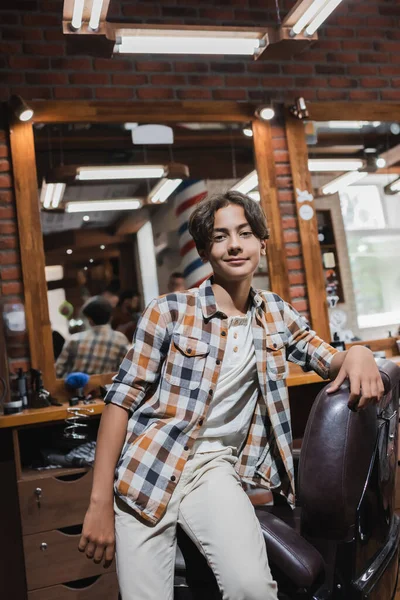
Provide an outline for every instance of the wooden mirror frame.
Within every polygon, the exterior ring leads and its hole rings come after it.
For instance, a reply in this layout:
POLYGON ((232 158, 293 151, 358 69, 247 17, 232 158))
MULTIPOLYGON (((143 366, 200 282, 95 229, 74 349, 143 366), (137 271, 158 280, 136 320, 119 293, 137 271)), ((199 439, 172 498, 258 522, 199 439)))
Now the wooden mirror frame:
MULTIPOLYGON (((31 121, 24 123, 17 120, 10 110, 9 119, 11 154, 17 212, 24 292, 26 320, 29 340, 31 366, 42 371, 44 386, 57 398, 65 398, 67 394, 63 379, 56 379, 51 326, 49 318, 43 237, 41 233, 40 210, 37 181, 33 127, 34 123, 91 123, 158 122, 169 123, 189 121, 202 122, 252 122, 255 163, 258 172, 261 203, 266 215, 271 236, 267 249, 268 272, 271 288, 286 300, 290 300, 289 281, 276 181, 275 163, 272 159, 273 155, 271 123, 258 120, 255 116, 256 105, 231 102, 198 102, 130 103, 83 101, 30 101, 29 106, 35 111, 31 121)), ((92 375, 88 385, 94 387, 111 382, 112 373, 92 375)))
MULTIPOLYGON (((316 260, 320 255, 316 210, 311 220, 303 220, 298 212, 302 204, 299 200, 299 191, 313 193, 311 174, 308 168, 308 150, 305 129, 303 122, 292 114, 290 107, 285 107, 285 114, 286 131, 293 183, 296 199, 296 208, 306 279, 306 284, 312 325, 323 339, 330 341, 330 331, 324 278, 321 260, 316 260)), ((400 121, 400 104, 387 102, 307 102, 308 120, 315 121, 351 120, 380 121, 400 121)))

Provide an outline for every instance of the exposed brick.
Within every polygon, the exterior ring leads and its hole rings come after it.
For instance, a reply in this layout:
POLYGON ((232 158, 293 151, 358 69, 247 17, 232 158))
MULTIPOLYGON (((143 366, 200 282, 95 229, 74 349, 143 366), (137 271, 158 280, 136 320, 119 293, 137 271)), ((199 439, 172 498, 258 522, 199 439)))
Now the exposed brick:
POLYGON ((210 70, 215 72, 226 73, 241 73, 245 71, 245 67, 244 63, 240 62, 210 62, 210 70))
POLYGON ((139 86, 148 83, 148 77, 143 74, 114 74, 112 77, 112 83, 116 85, 120 85, 139 86))
POLYGON ((21 271, 19 267, 3 267, 0 274, 3 281, 13 281, 17 280, 21 278, 21 271))
POLYGON ((290 286, 295 286, 305 284, 305 275, 302 271, 297 273, 289 273, 288 277, 289 281, 290 286))
POLYGON ((366 101, 373 101, 378 99, 379 97, 379 93, 378 91, 366 90, 352 90, 349 92, 349 96, 351 100, 366 101))
MULTIPOLYGON (((117 59, 113 57, 114 58, 98 58, 94 59, 94 69, 97 71, 127 71, 132 70, 133 62, 128 60, 121 59, 117 59)), ((91 67, 89 65, 88 69, 91 67)))
POLYGON ((294 258, 288 258, 287 261, 287 265, 289 270, 299 270, 303 269, 304 265, 302 259, 296 257, 294 258))
POLYGON ((225 21, 234 19, 234 12, 232 8, 224 7, 225 8, 204 8, 199 10, 199 15, 201 18, 219 21, 225 21))
POLYGON ((29 27, 33 27, 41 29, 51 27, 61 28, 60 19, 58 15, 32 14, 25 14, 22 18, 23 24, 29 27))
POLYGON ((302 297, 302 298, 306 297, 306 290, 305 286, 299 285, 297 286, 291 286, 290 293, 291 293, 291 297, 294 298, 302 297))
MULTIPOLYGON (((225 85, 229 87, 238 87, 242 86, 246 88, 256 87, 259 86, 259 80, 257 77, 243 76, 225 76, 225 85)), ((223 79, 221 78, 222 83, 219 85, 223 85, 223 79)), ((190 77, 189 80, 190 82, 190 77)))
POLYGON ((95 91, 96 98, 101 99, 130 99, 134 97, 135 91, 133 88, 101 87, 97 87, 95 91))
POLYGON ((0 42, 0 55, 2 55, 7 56, 5 55, 21 54, 22 52, 22 45, 21 43, 13 42, 0 42))
POLYGON ((174 99, 174 91, 169 88, 161 88, 149 87, 147 88, 139 88, 137 91, 137 97, 142 100, 159 100, 174 99))
MULTIPOLYGON (((171 63, 164 61, 136 61, 135 65, 137 71, 142 72, 168 72, 172 70, 171 63)), ((192 65, 193 63, 186 63, 192 65)))
POLYGON ((359 59, 360 63, 385 63, 389 62, 389 58, 387 54, 386 53, 378 52, 374 52, 366 53, 368 52, 364 53, 360 53, 359 55, 359 59))
POLYGON ((395 89, 397 90, 382 90, 381 95, 381 100, 396 101, 396 102, 400 101, 400 89, 395 89))
POLYGON ((38 57, 16 56, 9 56, 9 66, 15 69, 28 70, 33 69, 35 70, 48 69, 49 63, 49 59, 47 58, 38 57))
POLYGON ((348 75, 353 76, 362 76, 366 75, 368 76, 372 76, 376 75, 378 71, 378 67, 374 65, 375 66, 369 65, 353 65, 348 67, 347 66, 347 71, 348 75))
POLYGON ((10 295, 19 294, 23 292, 23 287, 22 282, 3 282, 1 286, 1 290, 3 295, 6 296, 10 295))
POLYGON ((246 90, 242 89, 221 89, 213 91, 213 98, 217 100, 231 100, 244 101, 246 98, 246 90))
POLYGON ((282 221, 283 229, 295 229, 297 226, 297 222, 295 218, 291 217, 286 217, 285 215, 285 217, 282 221))
POLYGON ((42 84, 47 85, 66 85, 68 82, 68 77, 66 73, 55 72, 41 73, 26 73, 26 82, 29 84, 38 85, 42 84))
POLYGON ((332 77, 328 79, 329 86, 336 88, 354 88, 358 86, 358 81, 357 79, 342 77, 332 77))
POLYGON ((74 73, 69 75, 69 79, 70 83, 78 85, 106 85, 110 82, 109 78, 109 74, 103 73, 74 73))
POLYGON ((51 58, 51 68, 59 70, 68 70, 81 72, 82 71, 90 71, 92 66, 92 61, 88 58, 51 58))
MULTIPOLYGON (((326 58, 328 62, 332 62, 346 64, 357 62, 358 62, 358 54, 356 53, 349 53, 339 52, 331 53, 332 52, 328 53, 326 58)), ((370 62, 374 62, 372 61, 367 61, 370 62)))
POLYGON ((21 86, 13 88, 13 93, 18 94, 26 100, 35 99, 50 99, 52 95, 51 91, 51 87, 35 87, 28 85, 24 86, 21 86))
POLYGON ((28 29, 20 27, 16 28, 6 27, 2 27, 2 36, 3 40, 11 40, 22 41, 20 40, 29 41, 41 41, 43 38, 43 31, 40 29, 28 29))
POLYGON ((297 230, 285 230, 283 234, 285 243, 288 243, 299 242, 299 234, 297 230))
POLYGON ((153 3, 149 6, 141 6, 137 3, 130 4, 123 4, 121 7, 123 16, 128 17, 132 17, 136 19, 140 19, 145 17, 149 17, 154 18, 160 14, 160 6, 158 6, 153 3))
MULTIPOLYGON (((0 176, 0 188, 11 188, 12 182, 11 176, 10 175, 2 174, 0 176)), ((1 210, 5 210, 4 209, 0 209, 0 218, 9 218, 4 216, 2 216, 1 210)))
POLYGON ((314 71, 314 66, 306 64, 283 64, 282 67, 282 73, 290 75, 313 75, 314 71))
POLYGON ((16 249, 17 245, 17 240, 15 236, 9 236, 11 237, 6 237, 0 238, 0 250, 16 249))
POLYGON ((0 190, 0 204, 12 204, 14 200, 14 196, 12 191, 10 190, 0 190))
POLYGON ((182 75, 172 74, 158 74, 151 76, 151 84, 158 86, 162 86, 166 85, 176 87, 174 86, 186 85, 186 76, 182 75))
POLYGON ((52 29, 54 30, 45 30, 44 33, 44 39, 50 41, 55 42, 53 41, 60 42, 65 42, 65 35, 61 29, 60 30, 56 30, 52 29))
POLYGON ((19 263, 19 256, 17 252, 13 251, 2 251, 0 254, 0 264, 3 265, 14 265, 19 263))
MULTIPOLYGON (((209 71, 209 64, 202 62, 182 62, 180 61, 175 63, 174 68, 175 68, 175 72, 180 73, 203 73, 209 71)), ((169 63, 163 63, 169 65, 169 63)), ((166 70, 168 69, 163 69, 166 70)))
POLYGON ((59 87, 54 88, 54 95, 55 99, 59 100, 78 99, 89 99, 93 98, 93 89, 90 87, 83 88, 71 86, 65 87, 59 87))
POLYGON ((290 246, 288 243, 285 248, 286 256, 289 257, 293 257, 300 256, 301 254, 301 247, 299 243, 290 243, 290 246))
POLYGON ((393 76, 400 75, 400 65, 385 65, 379 67, 379 73, 384 76, 389 76, 389 77, 393 76))
POLYGON ((247 63, 247 70, 249 73, 270 74, 277 74, 280 72, 280 68, 279 64, 266 62, 262 61, 254 62, 247 63))
POLYGON ((222 76, 214 75, 191 75, 187 78, 190 85, 210 87, 219 87, 224 85, 224 79, 222 76))
POLYGON ((188 89, 177 90, 177 97, 182 100, 187 100, 191 99, 196 100, 212 100, 212 91, 208 89, 202 88, 196 88, 192 87, 188 89))
POLYGON ((53 56, 63 56, 65 48, 63 44, 43 42, 31 43, 24 43, 24 53, 33 55, 46 56, 52 57, 53 56))
POLYGON ((327 27, 326 32, 326 36, 329 38, 341 38, 339 39, 347 38, 351 38, 355 36, 355 32, 354 28, 334 27, 327 27))
POLYGON ((346 71, 346 67, 344 65, 334 64, 325 65, 327 64, 323 65, 316 65, 315 68, 315 72, 318 74, 329 74, 344 75, 346 71))
POLYGON ((291 292, 292 304, 295 309, 299 312, 302 313, 306 312, 308 308, 308 304, 306 300, 304 300, 297 298, 292 294, 292 290, 290 290, 291 292))
POLYGON ((10 171, 10 165, 9 161, 4 159, 0 159, 0 172, 6 172, 10 171))
POLYGON ((386 79, 382 78, 372 77, 367 77, 369 78, 364 78, 360 80, 360 83, 362 87, 367 88, 384 88, 389 86, 389 82, 386 79))

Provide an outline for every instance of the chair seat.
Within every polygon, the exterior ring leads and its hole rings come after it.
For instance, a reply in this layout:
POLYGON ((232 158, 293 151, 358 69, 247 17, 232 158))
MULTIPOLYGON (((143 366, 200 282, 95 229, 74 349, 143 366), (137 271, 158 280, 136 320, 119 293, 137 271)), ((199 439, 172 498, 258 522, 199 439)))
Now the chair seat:
POLYGON ((290 581, 300 588, 308 588, 315 584, 324 571, 324 562, 322 557, 319 552, 292 527, 270 512, 263 509, 256 509, 256 513, 260 522, 266 544, 269 560, 272 565, 276 565, 287 577, 290 581))

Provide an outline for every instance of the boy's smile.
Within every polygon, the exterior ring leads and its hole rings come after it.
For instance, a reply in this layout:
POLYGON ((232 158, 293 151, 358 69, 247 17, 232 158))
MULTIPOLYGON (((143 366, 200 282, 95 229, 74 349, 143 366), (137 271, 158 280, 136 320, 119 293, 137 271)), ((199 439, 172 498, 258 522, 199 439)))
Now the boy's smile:
POLYGON ((258 266, 261 254, 265 254, 265 241, 257 238, 254 234, 247 220, 242 206, 231 203, 215 212, 214 225, 210 246, 203 256, 210 262, 216 277, 226 281, 239 281, 252 277, 258 266))

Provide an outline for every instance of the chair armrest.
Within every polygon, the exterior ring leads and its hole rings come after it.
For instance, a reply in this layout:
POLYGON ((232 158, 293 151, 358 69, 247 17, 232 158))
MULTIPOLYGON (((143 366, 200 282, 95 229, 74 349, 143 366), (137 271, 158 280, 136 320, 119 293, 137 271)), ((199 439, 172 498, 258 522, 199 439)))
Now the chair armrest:
POLYGON ((324 572, 324 562, 322 557, 318 551, 306 540, 299 535, 297 531, 292 528, 283 521, 274 515, 261 509, 256 509, 256 513, 261 526, 266 544, 268 557, 270 564, 275 564, 294 584, 300 588, 307 588, 314 584, 318 578, 320 574, 324 572))

